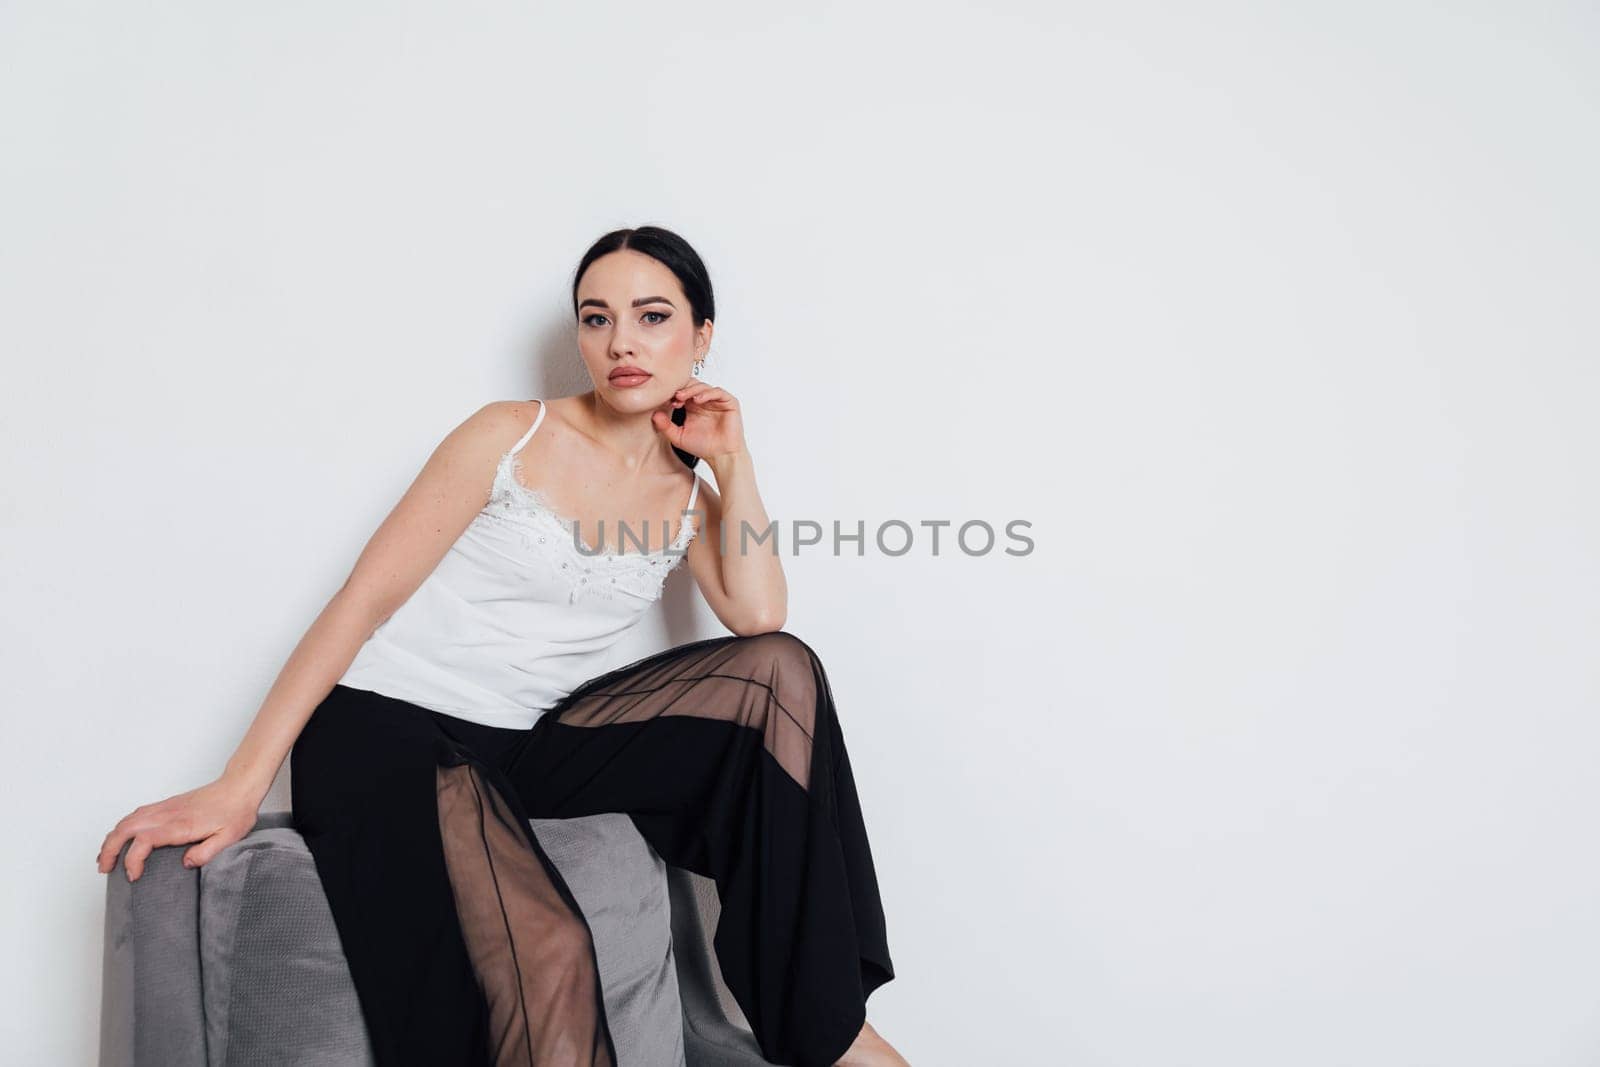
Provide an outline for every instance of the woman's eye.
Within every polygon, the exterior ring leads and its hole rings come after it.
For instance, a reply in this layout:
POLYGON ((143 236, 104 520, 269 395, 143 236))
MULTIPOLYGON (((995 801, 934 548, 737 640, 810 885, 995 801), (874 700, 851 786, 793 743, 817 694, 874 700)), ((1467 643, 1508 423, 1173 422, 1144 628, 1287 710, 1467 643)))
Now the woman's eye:
MULTIPOLYGON (((670 317, 670 313, 665 313, 657 311, 650 311, 643 313, 642 317, 648 320, 649 316, 655 316, 659 321, 649 323, 653 325, 664 321, 670 317)), ((598 325, 594 320, 604 320, 605 317, 599 313, 593 313, 580 320, 582 324, 591 326, 598 325)))

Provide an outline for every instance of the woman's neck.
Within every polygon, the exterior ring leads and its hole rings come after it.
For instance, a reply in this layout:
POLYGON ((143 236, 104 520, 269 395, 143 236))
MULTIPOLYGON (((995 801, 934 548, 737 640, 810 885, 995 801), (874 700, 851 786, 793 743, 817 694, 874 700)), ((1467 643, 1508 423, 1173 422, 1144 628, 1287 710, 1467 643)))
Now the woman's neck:
POLYGON ((637 413, 620 413, 606 405, 596 391, 592 390, 577 397, 588 424, 582 428, 600 447, 626 469, 634 472, 643 471, 655 462, 658 454, 664 458, 676 458, 665 454, 671 451, 670 445, 655 428, 652 421, 653 410, 637 413))

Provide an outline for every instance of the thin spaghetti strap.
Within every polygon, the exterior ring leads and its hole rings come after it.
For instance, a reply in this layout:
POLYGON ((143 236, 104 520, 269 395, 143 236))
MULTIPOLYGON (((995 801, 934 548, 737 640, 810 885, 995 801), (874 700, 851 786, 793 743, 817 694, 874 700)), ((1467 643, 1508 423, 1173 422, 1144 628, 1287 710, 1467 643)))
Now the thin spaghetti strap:
POLYGON ((690 511, 694 509, 700 478, 697 472, 692 471, 693 479, 693 484, 685 511, 690 511))
POLYGON ((539 404, 539 413, 529 428, 509 451, 514 454, 520 451, 538 428, 544 418, 547 406, 546 402, 542 399, 535 398, 539 404))

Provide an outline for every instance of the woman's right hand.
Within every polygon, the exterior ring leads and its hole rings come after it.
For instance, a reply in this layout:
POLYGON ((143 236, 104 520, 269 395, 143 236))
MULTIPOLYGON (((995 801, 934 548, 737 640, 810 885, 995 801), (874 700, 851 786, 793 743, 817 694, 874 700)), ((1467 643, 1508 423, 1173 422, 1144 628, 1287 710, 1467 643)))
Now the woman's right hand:
POLYGON ((134 810, 120 820, 104 840, 96 861, 101 874, 113 872, 122 845, 132 839, 123 863, 130 883, 141 876, 148 854, 157 847, 195 843, 182 857, 185 867, 200 868, 224 848, 248 835, 257 821, 261 798, 223 778, 204 786, 134 810))

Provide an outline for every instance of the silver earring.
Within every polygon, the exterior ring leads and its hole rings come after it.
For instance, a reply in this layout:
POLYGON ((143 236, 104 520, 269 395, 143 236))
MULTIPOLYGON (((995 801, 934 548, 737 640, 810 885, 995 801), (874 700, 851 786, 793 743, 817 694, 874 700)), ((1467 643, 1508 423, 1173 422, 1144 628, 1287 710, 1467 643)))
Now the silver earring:
POLYGON ((694 362, 692 370, 692 375, 698 379, 701 375, 702 369, 705 362, 703 358, 697 358, 694 362))

